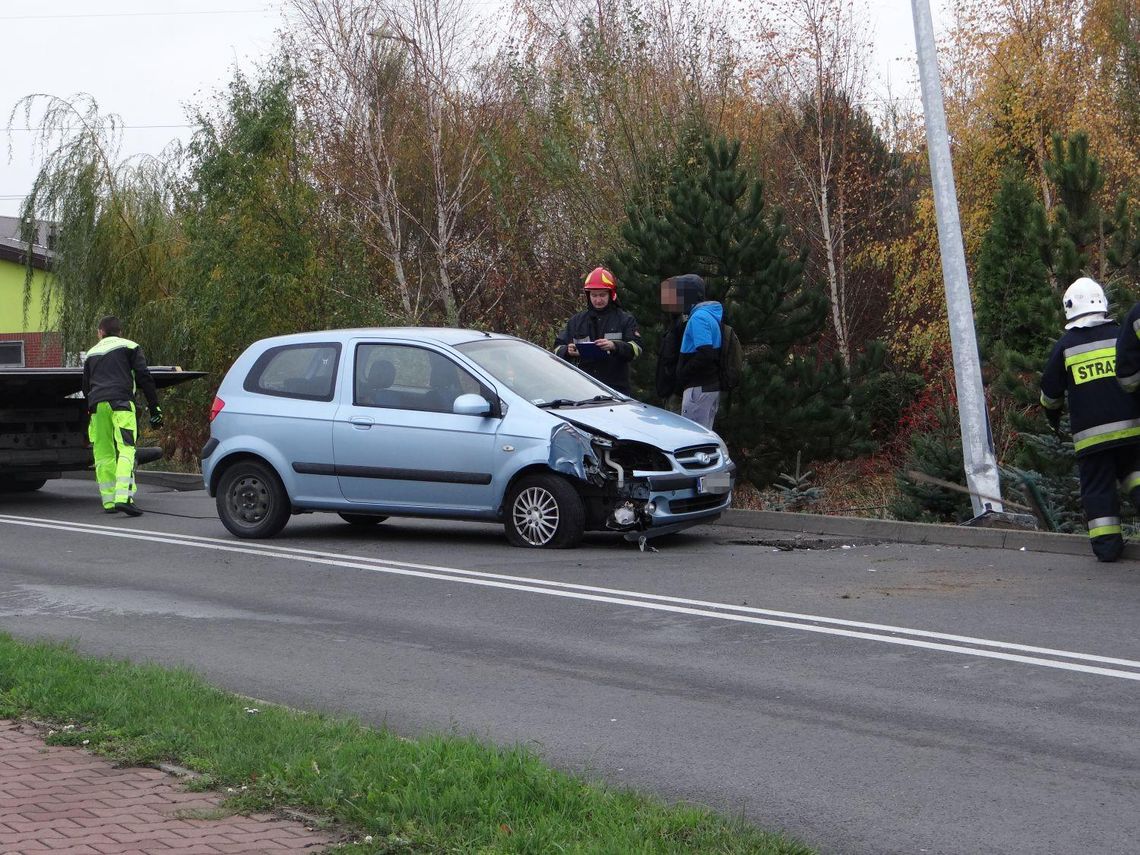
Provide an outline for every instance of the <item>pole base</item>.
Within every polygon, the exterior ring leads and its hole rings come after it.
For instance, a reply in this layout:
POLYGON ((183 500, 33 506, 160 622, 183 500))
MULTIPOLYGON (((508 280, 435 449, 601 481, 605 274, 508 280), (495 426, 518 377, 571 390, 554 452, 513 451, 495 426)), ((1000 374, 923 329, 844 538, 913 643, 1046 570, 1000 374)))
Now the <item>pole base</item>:
POLYGON ((1038 530, 1038 520, 1032 515, 987 509, 980 514, 963 523, 962 526, 1001 529, 1026 530, 1038 530))

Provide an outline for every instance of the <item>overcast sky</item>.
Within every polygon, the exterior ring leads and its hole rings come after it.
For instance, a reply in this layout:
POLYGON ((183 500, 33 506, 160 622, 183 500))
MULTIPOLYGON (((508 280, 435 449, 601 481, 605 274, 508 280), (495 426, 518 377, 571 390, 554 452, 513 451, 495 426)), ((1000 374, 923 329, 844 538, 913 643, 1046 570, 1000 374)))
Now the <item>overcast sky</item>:
MULTIPOLYGON (((4 33, 5 72, 0 78, 0 128, 6 128, 11 110, 21 97, 38 92, 67 98, 81 92, 92 94, 104 113, 119 113, 126 127, 121 154, 158 153, 174 138, 188 138, 187 105, 206 102, 214 92, 227 86, 235 66, 248 71, 273 48, 281 19, 279 0, 40 0, 35 4, 20 0, 0 0, 0 32, 4 33)), ((863 7, 876 33, 878 49, 873 69, 895 94, 915 95, 914 42, 910 0, 854 0, 863 7)), ((0 140, 0 215, 14 216, 39 167, 22 116, 16 116, 12 132, 0 140)), ((473 0, 482 6, 497 6, 505 0, 473 0)), ((936 19, 944 0, 930 0, 936 19)), ((875 94, 886 94, 882 82, 875 94)))

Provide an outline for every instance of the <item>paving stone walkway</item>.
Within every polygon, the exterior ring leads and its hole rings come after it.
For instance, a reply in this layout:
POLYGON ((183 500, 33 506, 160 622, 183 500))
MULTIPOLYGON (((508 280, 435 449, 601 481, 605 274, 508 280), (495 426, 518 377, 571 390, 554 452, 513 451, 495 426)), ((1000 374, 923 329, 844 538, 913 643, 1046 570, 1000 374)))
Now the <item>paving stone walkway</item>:
POLYGON ((302 823, 280 819, 269 814, 199 818, 217 810, 222 798, 214 793, 186 793, 175 776, 152 768, 121 768, 80 748, 47 746, 35 727, 0 719, 0 853, 7 855, 47 852, 75 855, 152 855, 214 855, 224 853, 320 852, 334 842, 331 836, 310 830, 302 823))

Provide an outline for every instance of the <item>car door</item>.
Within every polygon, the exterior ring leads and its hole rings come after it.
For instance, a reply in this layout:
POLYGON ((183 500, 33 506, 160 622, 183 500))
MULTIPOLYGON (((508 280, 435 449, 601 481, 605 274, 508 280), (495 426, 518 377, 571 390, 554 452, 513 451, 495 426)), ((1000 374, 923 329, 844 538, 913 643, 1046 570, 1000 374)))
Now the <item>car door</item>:
POLYGON ((351 389, 343 391, 333 428, 334 459, 341 492, 348 501, 381 505, 389 511, 483 516, 494 512, 492 477, 499 418, 456 414, 451 410, 456 396, 473 393, 491 399, 493 392, 451 356, 432 348, 411 343, 393 343, 359 340, 353 346, 351 389))

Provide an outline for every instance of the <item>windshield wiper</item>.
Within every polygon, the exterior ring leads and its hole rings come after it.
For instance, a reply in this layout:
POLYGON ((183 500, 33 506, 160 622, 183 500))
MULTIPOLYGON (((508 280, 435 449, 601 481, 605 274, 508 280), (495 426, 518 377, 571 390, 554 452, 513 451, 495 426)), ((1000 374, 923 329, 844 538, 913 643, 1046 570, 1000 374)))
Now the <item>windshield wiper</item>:
POLYGON ((618 401, 622 400, 612 395, 605 394, 597 395, 592 398, 576 402, 580 405, 584 404, 611 401, 618 401))
POLYGON ((558 398, 553 400, 537 403, 536 406, 543 409, 553 408, 570 407, 578 406, 581 402, 576 401, 564 398, 558 398))

